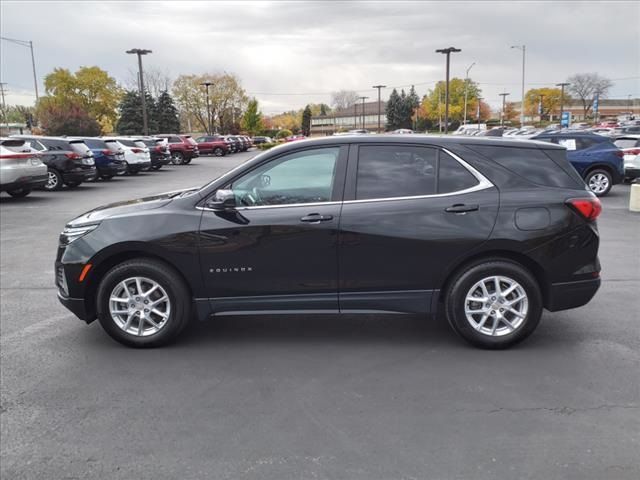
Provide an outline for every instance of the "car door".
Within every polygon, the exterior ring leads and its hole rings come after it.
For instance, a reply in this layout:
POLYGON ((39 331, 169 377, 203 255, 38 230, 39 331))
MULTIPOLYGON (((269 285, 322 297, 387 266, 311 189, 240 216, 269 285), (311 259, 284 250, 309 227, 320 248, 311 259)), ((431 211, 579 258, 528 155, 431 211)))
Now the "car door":
POLYGON ((345 198, 341 215, 339 257, 339 301, 341 311, 430 312, 432 302, 455 261, 485 241, 492 230, 498 212, 498 191, 485 177, 456 156, 436 147, 402 144, 366 145, 353 146, 349 158, 345 198))
POLYGON ((342 145, 302 149, 273 157, 230 181, 224 188, 233 191, 237 206, 232 212, 213 211, 204 206, 199 237, 202 276, 214 312, 254 311, 338 311, 337 286, 337 252, 338 228, 348 148, 342 145))

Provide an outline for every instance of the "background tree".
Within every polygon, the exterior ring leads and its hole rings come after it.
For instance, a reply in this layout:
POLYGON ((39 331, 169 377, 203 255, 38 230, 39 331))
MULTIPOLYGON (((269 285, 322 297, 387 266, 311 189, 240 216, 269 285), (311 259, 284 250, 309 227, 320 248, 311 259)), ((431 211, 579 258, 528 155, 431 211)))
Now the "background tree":
MULTIPOLYGON (((138 90, 128 90, 124 95, 119 106, 120 115, 116 124, 116 130, 119 134, 126 135, 141 135, 143 132, 143 127, 142 106, 140 96, 138 90)), ((159 133, 157 119, 158 108, 154 99, 149 93, 145 92, 145 97, 148 115, 148 126, 150 134, 159 133)))
POLYGON ((302 134, 306 136, 309 136, 311 131, 311 118, 312 114, 311 109, 309 105, 307 105, 304 110, 302 114, 302 122, 301 126, 302 134))
POLYGON ((301 112, 291 111, 275 115, 274 115, 269 118, 268 122, 272 127, 274 129, 286 129, 296 133, 301 130, 301 125, 302 119, 301 112))
POLYGON ((57 68, 44 79, 45 92, 57 101, 73 103, 74 105, 79 106, 100 124, 103 132, 111 132, 118 116, 117 107, 123 92, 114 78, 109 76, 107 72, 96 66, 92 67, 82 67, 73 73, 66 69, 57 68))
POLYGON ((159 94, 155 102, 155 108, 153 114, 153 118, 156 124, 157 129, 156 133, 180 133, 180 124, 178 111, 170 94, 165 90, 159 94))
POLYGON ((282 129, 280 130, 279 130, 276 136, 276 138, 285 138, 289 136, 293 135, 293 132, 287 129, 282 129))
MULTIPOLYGON (((578 98, 582 104, 584 117, 585 119, 588 113, 591 109, 596 95, 604 99, 608 94, 609 89, 614 85, 608 78, 603 77, 596 73, 583 73, 581 74, 576 74, 568 78, 566 82, 570 83, 567 89, 568 93, 578 98)), ((565 104, 567 103, 565 98, 565 104)))
MULTIPOLYGON (((538 110, 540 101, 540 96, 542 96, 542 116, 545 117, 553 113, 560 106, 561 94, 561 89, 557 88, 538 88, 528 90, 525 95, 525 114, 529 116, 536 116, 540 115, 538 110)), ((565 92, 565 105, 567 101, 567 95, 565 92)))
MULTIPOLYGON (((171 89, 173 82, 168 70, 152 66, 145 66, 143 73, 145 90, 148 91, 156 100, 160 97, 162 93, 171 89)), ((139 90, 139 77, 137 69, 130 68, 128 71, 128 76, 126 82, 127 90, 139 90)))
POLYGON ((191 128, 197 128, 201 131, 206 131, 208 127, 207 122, 207 111, 206 90, 201 84, 205 82, 213 83, 209 88, 211 113, 214 126, 218 126, 224 133, 238 128, 244 106, 248 103, 248 98, 238 78, 234 75, 226 73, 222 74, 207 74, 202 75, 182 75, 177 78, 173 85, 172 91, 173 97, 179 108, 182 118, 191 124, 191 128))
POLYGON ((401 115, 400 111, 401 109, 401 100, 400 96, 394 87, 386 104, 385 111, 387 121, 386 128, 388 130, 393 130, 399 128, 400 121, 401 115))
POLYGON ((61 100, 50 96, 40 98, 36 110, 40 125, 46 135, 97 136, 101 134, 101 126, 78 101, 72 100, 61 100))
POLYGON ((35 107, 19 105, 7 105, 5 110, 3 112, 2 123, 23 123, 26 125, 33 120, 35 113, 35 107))
POLYGON ((354 91, 350 90, 339 90, 341 91, 332 92, 331 97, 331 103, 334 108, 339 109, 346 109, 353 106, 357 102, 358 98, 358 93, 354 91))
MULTIPOLYGON (((441 81, 436 84, 435 88, 429 91, 423 100, 423 104, 422 111, 426 112, 427 118, 433 122, 444 121, 445 82, 441 81)), ((454 78, 450 80, 449 90, 450 94, 449 115, 450 122, 462 122, 464 115, 465 79, 454 78)), ((476 117, 473 108, 477 106, 477 100, 481 93, 481 91, 476 83, 469 79, 467 83, 467 119, 476 117)))
POLYGON ((246 131, 251 135, 254 136, 263 129, 262 115, 258 107, 258 102, 254 97, 248 102, 247 109, 243 115, 242 122, 242 128, 246 131))

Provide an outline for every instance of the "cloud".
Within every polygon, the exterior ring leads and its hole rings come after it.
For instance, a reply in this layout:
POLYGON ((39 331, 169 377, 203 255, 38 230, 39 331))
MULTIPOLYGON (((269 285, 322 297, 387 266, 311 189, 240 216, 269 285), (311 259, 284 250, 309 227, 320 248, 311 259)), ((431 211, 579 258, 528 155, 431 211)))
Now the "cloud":
MULTIPOLYGON (((225 71, 237 73, 248 92, 256 94, 266 113, 298 108, 309 102, 330 101, 329 91, 352 89, 373 97, 372 85, 382 83, 391 86, 415 84, 420 95, 444 76, 444 56, 435 53, 435 49, 454 45, 463 51, 452 56, 451 76, 463 77, 466 67, 476 61, 470 76, 481 83, 484 97, 492 104, 500 103, 498 93, 508 90, 515 101, 520 97, 521 53, 508 47, 515 44, 527 46, 527 87, 555 84, 574 73, 594 71, 613 79, 640 76, 640 4, 630 2, 235 2, 15 2, 4 0, 0 8, 3 36, 34 41, 39 78, 58 66, 75 70, 81 65, 99 65, 124 84, 136 59, 123 53, 131 47, 148 48, 154 53, 144 58, 145 63, 168 70, 172 74, 225 71), (314 93, 309 95, 290 95, 294 93, 314 93)), ((8 83, 10 90, 29 90, 33 82, 28 49, 3 42, 1 58, 2 81, 8 83)), ((616 81, 612 94, 619 97, 640 96, 640 86, 638 78, 616 81)), ((18 101, 9 95, 9 103, 18 101)))

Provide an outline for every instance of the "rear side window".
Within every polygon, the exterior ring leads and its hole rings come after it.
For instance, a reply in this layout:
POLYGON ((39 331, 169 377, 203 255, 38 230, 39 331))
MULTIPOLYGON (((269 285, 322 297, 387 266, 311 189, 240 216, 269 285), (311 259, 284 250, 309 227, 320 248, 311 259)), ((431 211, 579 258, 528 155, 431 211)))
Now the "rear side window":
POLYGON ((82 141, 72 141, 68 144, 70 144, 72 151, 81 155, 86 155, 91 154, 91 152, 88 146, 82 141))
POLYGON ((106 147, 105 142, 101 140, 97 139, 87 138, 88 139, 84 139, 84 143, 91 149, 105 149, 106 147))
POLYGON ((197 143, 192 137, 188 136, 186 137, 184 137, 185 143, 193 145, 197 145, 197 143))
POLYGON ((631 138, 622 138, 624 139, 619 139, 615 140, 614 144, 620 149, 633 148, 640 146, 640 140, 631 138))
MULTIPOLYGON (((574 175, 570 174, 569 168, 574 171, 565 158, 557 157, 557 162, 543 151, 539 149, 473 145, 468 147, 493 161, 514 173, 535 184, 554 187, 569 188, 576 188, 576 180, 574 175)), ((567 157, 564 151, 558 151, 563 157, 567 157)), ((552 153, 556 150, 548 150, 552 153)))
POLYGON ((54 139, 42 139, 41 142, 46 146, 48 150, 55 151, 71 151, 71 147, 67 141, 54 139))
POLYGON ((134 147, 138 146, 133 142, 135 141, 124 139, 118 139, 117 141, 121 144, 128 147, 134 147))
POLYGON ((465 190, 476 186, 479 182, 468 170, 446 152, 439 151, 438 180, 438 193, 448 193, 465 190))

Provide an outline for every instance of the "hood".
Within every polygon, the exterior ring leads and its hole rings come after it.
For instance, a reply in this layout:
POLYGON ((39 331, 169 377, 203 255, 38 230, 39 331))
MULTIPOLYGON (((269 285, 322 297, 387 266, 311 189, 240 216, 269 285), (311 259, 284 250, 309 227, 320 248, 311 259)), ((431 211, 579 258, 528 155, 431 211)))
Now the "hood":
POLYGON ((70 221, 67 225, 73 227, 89 224, 93 224, 98 223, 107 218, 132 214, 164 207, 177 197, 181 197, 197 193, 197 189, 186 189, 176 191, 168 192, 146 197, 113 203, 101 206, 89 211, 70 221))

